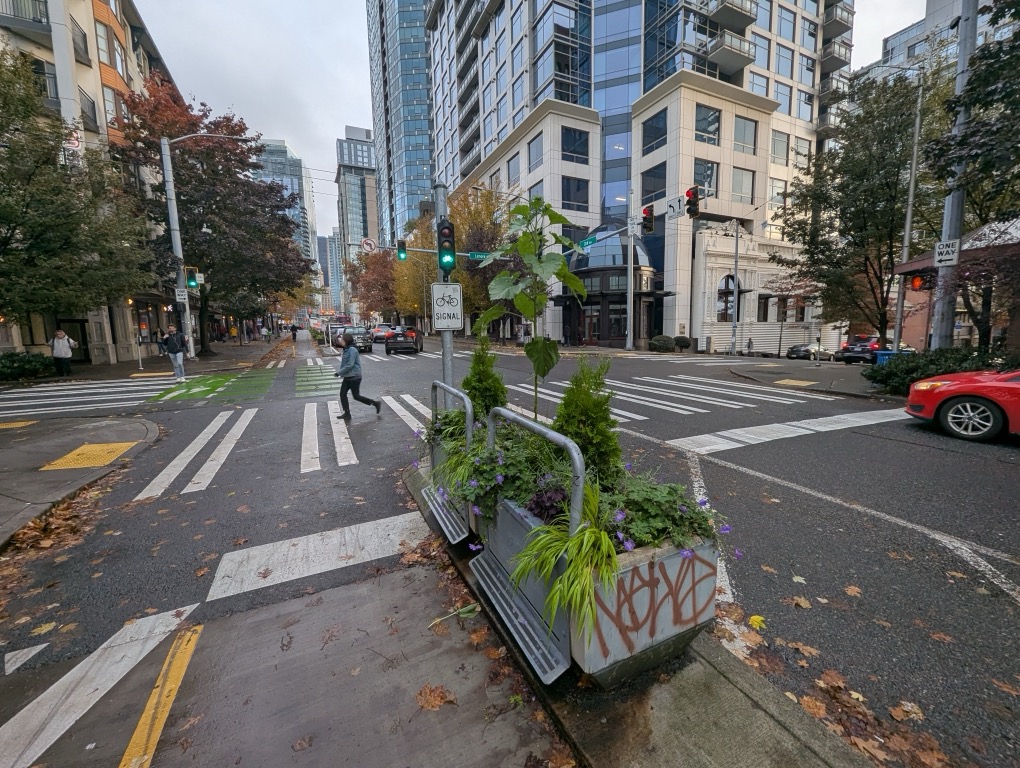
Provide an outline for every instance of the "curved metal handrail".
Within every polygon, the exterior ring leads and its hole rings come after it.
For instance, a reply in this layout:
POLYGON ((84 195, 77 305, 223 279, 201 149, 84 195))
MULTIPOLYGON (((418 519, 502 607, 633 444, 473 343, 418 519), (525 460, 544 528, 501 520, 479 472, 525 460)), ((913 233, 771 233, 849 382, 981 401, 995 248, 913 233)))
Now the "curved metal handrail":
POLYGON ((494 407, 489 412, 487 419, 487 447, 491 449, 495 444, 496 419, 500 418, 523 427, 565 449, 569 455, 573 471, 569 513, 570 520, 569 531, 571 535, 580 527, 584 495, 585 464, 580 449, 574 441, 559 433, 522 415, 503 407, 494 407))
POLYGON ((431 402, 433 418, 438 415, 438 390, 441 389, 448 394, 455 397, 463 402, 465 411, 466 431, 466 447, 470 448, 473 436, 473 424, 474 420, 473 411, 473 405, 469 396, 465 393, 439 380, 433 380, 431 387, 431 402))

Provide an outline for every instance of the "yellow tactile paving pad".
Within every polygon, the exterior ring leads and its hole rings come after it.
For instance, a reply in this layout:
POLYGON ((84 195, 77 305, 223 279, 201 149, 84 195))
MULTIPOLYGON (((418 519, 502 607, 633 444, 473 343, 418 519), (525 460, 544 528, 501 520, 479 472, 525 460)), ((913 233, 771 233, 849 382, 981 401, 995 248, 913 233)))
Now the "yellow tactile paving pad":
POLYGON ((785 379, 781 380, 778 380, 773 383, 778 384, 796 386, 806 386, 819 383, 815 381, 800 380, 790 379, 785 379))
POLYGON ((174 375, 170 372, 156 372, 154 373, 136 373, 130 374, 129 378, 168 378, 174 375))
POLYGON ((116 459, 139 442, 137 441, 126 442, 104 443, 91 444, 87 443, 60 458, 41 467, 39 471, 48 470, 86 468, 104 466, 116 459))
POLYGON ((31 420, 27 421, 0 422, 0 429, 5 429, 18 428, 28 426, 37 423, 35 420, 31 420))

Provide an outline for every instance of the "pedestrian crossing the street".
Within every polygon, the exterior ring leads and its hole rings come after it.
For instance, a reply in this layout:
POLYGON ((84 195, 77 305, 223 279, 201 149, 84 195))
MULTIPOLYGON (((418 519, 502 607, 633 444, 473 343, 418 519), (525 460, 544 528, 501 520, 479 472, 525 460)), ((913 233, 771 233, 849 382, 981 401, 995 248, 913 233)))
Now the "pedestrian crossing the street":
POLYGON ((140 404, 175 386, 171 374, 165 376, 92 382, 79 381, 41 384, 25 388, 15 388, 0 393, 0 418, 19 416, 85 412, 121 408, 140 404))

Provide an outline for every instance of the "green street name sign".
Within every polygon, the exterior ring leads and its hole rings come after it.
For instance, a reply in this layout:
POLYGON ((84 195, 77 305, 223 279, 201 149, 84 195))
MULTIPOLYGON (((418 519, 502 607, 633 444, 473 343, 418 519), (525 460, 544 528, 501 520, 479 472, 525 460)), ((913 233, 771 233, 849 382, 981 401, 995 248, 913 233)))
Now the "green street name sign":
POLYGON ((469 252, 468 256, 470 260, 483 261, 487 259, 491 255, 487 252, 469 252))
POLYGON ((593 235, 581 240, 578 245, 581 249, 586 250, 596 243, 597 239, 596 235, 593 235))

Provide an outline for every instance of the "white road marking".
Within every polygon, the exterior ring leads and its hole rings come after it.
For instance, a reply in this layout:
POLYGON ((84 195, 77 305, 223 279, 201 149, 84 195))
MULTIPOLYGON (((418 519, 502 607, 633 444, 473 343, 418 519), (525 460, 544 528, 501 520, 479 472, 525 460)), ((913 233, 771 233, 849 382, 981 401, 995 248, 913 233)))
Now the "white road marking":
POLYGON ((44 643, 16 651, 6 652, 4 659, 4 665, 5 675, 9 675, 19 667, 49 645, 49 643, 44 643))
POLYGON ((436 359, 434 358, 442 358, 441 354, 432 353, 428 352, 419 352, 420 356, 436 359))
POLYGON ((320 470, 318 439, 318 428, 316 415, 317 403, 305 403, 301 450, 301 473, 320 470))
POLYGON ((325 364, 322 358, 315 358, 315 365, 321 366, 325 364))
POLYGON ((278 363, 277 370, 282 369, 286 363, 286 359, 281 359, 278 363))
POLYGON ((387 358, 382 357, 374 354, 364 354, 365 359, 372 360, 377 362, 388 361, 387 358))
POLYGON ((772 393, 781 396, 814 399, 826 401, 834 401, 842 399, 838 396, 819 394, 799 389, 795 391, 786 389, 751 384, 732 382, 722 382, 717 379, 687 375, 676 374, 669 377, 681 381, 699 382, 703 384, 716 385, 724 384, 728 389, 745 390, 766 393, 772 393))
POLYGON ((412 546, 422 540, 430 531, 419 511, 401 515, 242 550, 226 553, 221 559, 206 601, 210 601, 398 554, 401 550, 401 541, 412 546))
POLYGON ((307 366, 311 366, 314 364, 312 359, 310 358, 306 358, 306 364, 307 366))
POLYGON ((901 408, 886 410, 870 411, 823 418, 789 422, 742 429, 726 430, 708 434, 676 439, 667 441, 669 445, 703 455, 733 448, 791 437, 795 437, 827 431, 865 426, 910 418, 901 408))
POLYGON ((92 410, 102 408, 106 409, 117 407, 135 406, 143 403, 149 398, 145 397, 141 399, 115 402, 106 402, 87 405, 65 406, 58 406, 43 408, 24 408, 14 409, 0 408, 0 416, 4 417, 32 415, 40 415, 50 413, 72 412, 92 410))
POLYGON ((270 361, 266 366, 267 369, 275 368, 273 367, 275 366, 277 361, 270 361))
POLYGON ((215 434, 222 425, 231 415, 231 411, 224 411, 216 416, 212 422, 199 434, 186 449, 179 454, 135 497, 135 501, 161 495, 197 454, 215 434))
MULTIPOLYGON (((508 403, 507 408, 521 414, 530 419, 534 420, 536 416, 534 412, 512 403, 508 403)), ((537 414, 537 419, 540 423, 547 424, 552 424, 554 420, 541 414, 537 414)))
MULTIPOLYGON (((625 423, 632 420, 647 420, 648 417, 620 409, 611 407, 609 412, 613 413, 619 423, 625 423)), ((540 387, 537 389, 539 398, 551 401, 559 404, 563 398, 563 394, 540 387)), ((534 393, 532 388, 521 385, 507 385, 507 388, 516 391, 532 396, 534 393)), ((550 385, 557 386, 566 386, 566 382, 550 382, 550 385)))
POLYGON ((175 630, 198 605, 192 605, 180 609, 139 619, 125 626, 73 669, 0 727, 0 768, 26 768, 31 765, 168 635, 175 630))
POLYGON ((206 489, 237 443, 246 428, 258 410, 258 408, 252 408, 244 411, 238 420, 231 428, 203 466, 196 473, 182 493, 196 492, 206 489))
POLYGON ((328 417, 332 431, 338 466, 352 465, 359 463, 345 423, 342 419, 336 418, 342 414, 339 403, 333 399, 327 402, 328 417))
POLYGON ((383 396, 382 400, 387 403, 390 407, 411 429, 415 431, 423 441, 425 438, 425 428, 423 424, 415 419, 413 415, 404 408, 397 400, 390 396, 383 396))
MULTIPOLYGON (((648 377, 637 377, 637 380, 663 384, 675 387, 691 389, 697 392, 711 392, 730 396, 783 404, 794 404, 806 402, 790 396, 782 397, 773 395, 734 390, 720 386, 709 386, 701 384, 648 377)), ((682 396, 688 396, 685 392, 682 396)))
POLYGON ((423 415, 427 419, 432 420, 432 413, 430 409, 418 401, 413 397, 407 394, 401 395, 402 399, 409 403, 413 408, 423 415))

